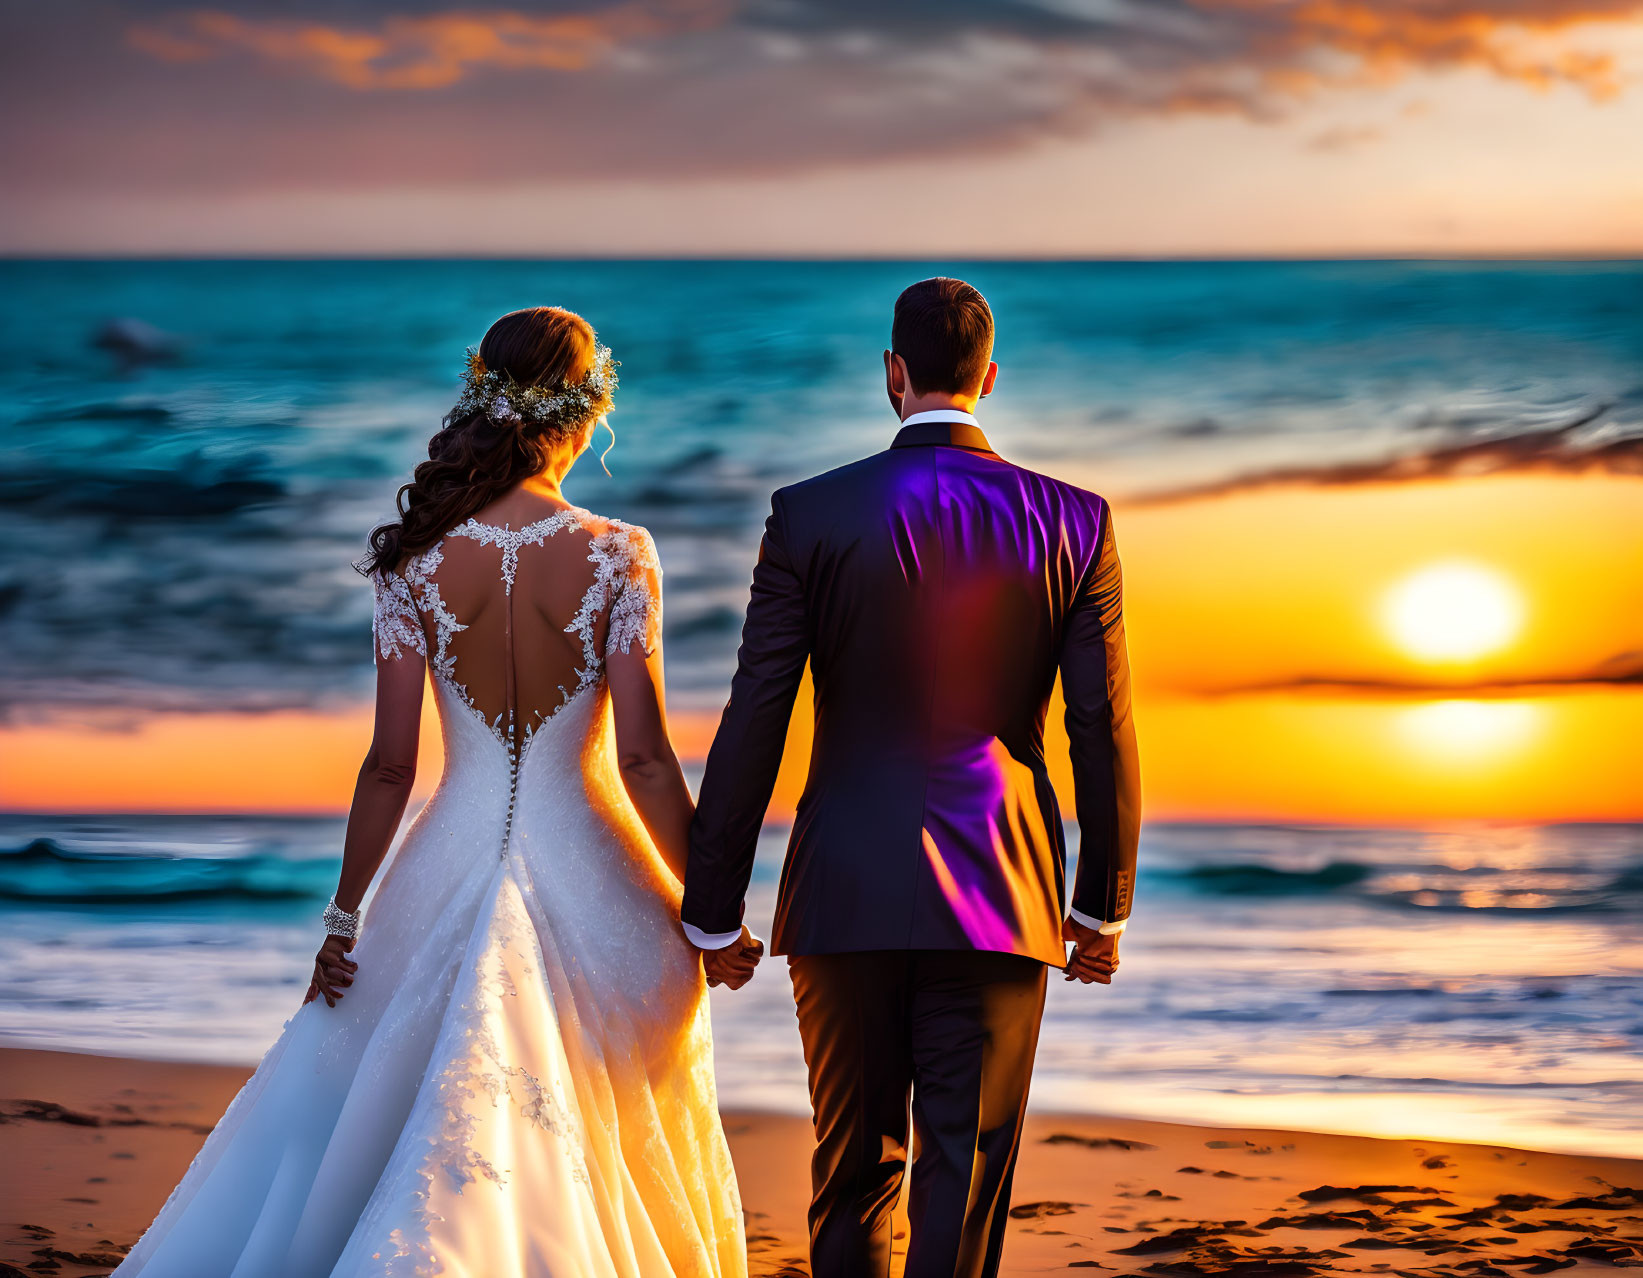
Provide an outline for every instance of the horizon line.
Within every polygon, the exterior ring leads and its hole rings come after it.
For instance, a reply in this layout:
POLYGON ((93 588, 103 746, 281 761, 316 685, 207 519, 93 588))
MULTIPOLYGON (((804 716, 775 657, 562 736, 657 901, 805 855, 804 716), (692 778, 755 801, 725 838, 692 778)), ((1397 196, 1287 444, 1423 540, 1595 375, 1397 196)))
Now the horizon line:
POLYGON ((966 254, 917 255, 804 252, 776 255, 725 255, 713 253, 638 253, 625 255, 571 252, 545 253, 485 252, 458 254, 413 251, 375 253, 254 251, 209 253, 100 251, 58 252, 0 251, 0 263, 80 264, 85 263, 238 263, 374 262, 389 263, 492 262, 504 263, 533 262, 696 264, 935 264, 953 262, 984 264, 1102 265, 1199 264, 1517 263, 1532 264, 1576 263, 1629 265, 1643 263, 1642 247, 1608 250, 1538 250, 1458 252, 1429 251, 1310 253, 1218 253, 966 254))
MULTIPOLYGON (((1370 821, 1349 818, 1215 815, 1193 816, 1174 815, 1143 819, 1142 827, 1229 827, 1283 829, 1376 830, 1537 829, 1568 827, 1643 827, 1643 813, 1631 818, 1605 817, 1546 819, 1491 817, 1482 816, 1370 821)), ((318 821, 347 820, 349 809, 242 809, 238 810, 81 808, 40 809, 0 806, 0 817, 57 820, 84 818, 119 819, 318 821)), ((794 822, 790 818, 762 821, 760 832, 790 830, 794 822)), ((5 849, 0 856, 20 850, 5 849)), ((1076 821, 1067 818, 1066 824, 1076 826, 1076 821)))

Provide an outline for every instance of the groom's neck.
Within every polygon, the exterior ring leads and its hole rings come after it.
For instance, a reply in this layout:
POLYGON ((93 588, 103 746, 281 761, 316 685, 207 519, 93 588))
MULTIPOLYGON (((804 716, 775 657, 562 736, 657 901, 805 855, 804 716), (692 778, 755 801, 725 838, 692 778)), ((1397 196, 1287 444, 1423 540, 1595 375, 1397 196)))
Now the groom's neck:
POLYGON ((910 393, 903 396, 900 406, 900 413, 902 420, 922 412, 942 410, 956 410, 974 414, 981 397, 977 394, 959 394, 940 392, 917 394, 910 393))

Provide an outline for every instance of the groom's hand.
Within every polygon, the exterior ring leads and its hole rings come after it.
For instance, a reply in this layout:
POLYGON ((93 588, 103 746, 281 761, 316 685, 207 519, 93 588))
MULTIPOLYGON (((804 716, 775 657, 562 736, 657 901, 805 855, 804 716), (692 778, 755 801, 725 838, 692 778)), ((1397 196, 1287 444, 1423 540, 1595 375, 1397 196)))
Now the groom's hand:
POLYGON ((1119 934, 1103 934, 1068 917, 1064 924, 1063 939, 1074 942, 1074 949, 1064 969, 1066 981, 1111 984, 1114 973, 1119 964, 1118 951, 1119 934))
POLYGON ((701 951, 704 970, 709 986, 725 985, 734 990, 746 984, 764 953, 764 943, 750 932, 744 924, 740 939, 721 949, 709 949, 701 951))

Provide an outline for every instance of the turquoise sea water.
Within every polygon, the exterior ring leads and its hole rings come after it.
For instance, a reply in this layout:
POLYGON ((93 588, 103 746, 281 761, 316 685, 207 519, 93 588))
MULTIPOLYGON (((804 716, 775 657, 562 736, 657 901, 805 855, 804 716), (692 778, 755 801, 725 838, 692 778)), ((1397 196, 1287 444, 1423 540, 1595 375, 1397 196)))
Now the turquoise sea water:
POLYGON ((7 659, 0 671, 0 706, 303 706, 368 694, 367 590, 347 568, 454 399, 463 354, 500 312, 549 301, 585 312, 622 361, 610 479, 585 461, 568 486, 574 501, 652 528, 668 574, 668 653, 676 699, 714 706, 727 683, 748 573, 772 487, 882 448, 893 432, 879 365, 897 290, 941 269, 965 275, 986 292, 998 316, 1001 382, 982 420, 1005 455, 1105 491, 1152 491, 1299 466, 1326 475, 1398 458, 1407 469, 1462 451, 1477 466, 1534 450, 1558 461, 1602 451, 1612 465, 1643 465, 1643 263, 1032 263, 488 262, 0 263, 0 620, 7 659), (164 359, 130 361, 92 344, 109 320, 137 320, 170 337, 164 359))
MULTIPOLYGON (((1620 1153, 1643 1150, 1643 827, 1599 826, 1413 831, 1272 826, 1152 825, 1144 836, 1136 922, 1125 941, 1120 979, 1107 989, 1052 982, 1034 1092, 1041 1108, 1424 1135, 1620 1153)), ((336 819, 0 816, 0 1040, 165 1058, 254 1062, 296 1006, 307 983, 320 907, 334 886, 343 823, 336 819)), ((803 1066, 784 965, 769 961, 745 990, 713 994, 721 1094, 728 1105, 803 1111, 803 1066)), ((749 922, 767 935, 785 831, 768 830, 750 897, 749 922)))
MULTIPOLYGON (((675 702, 704 709, 722 702, 757 537, 772 487, 883 446, 893 431, 878 372, 894 292, 909 280, 945 269, 977 282, 998 312, 1003 378, 983 420, 1001 452, 1108 492, 1154 493, 1289 469, 1340 481, 1393 464, 1406 473, 1507 464, 1520 455, 1638 470, 1643 438, 1643 267, 1635 263, 1002 263, 16 262, 0 264, 0 709, 12 723, 68 714, 337 705, 369 696, 368 589, 348 565, 453 399, 463 351, 502 310, 549 301, 584 311, 623 361, 611 476, 580 466, 572 499, 652 528, 666 567, 668 661, 675 702)), ((1150 825, 1136 913, 1120 980, 1108 991, 1053 985, 1035 1095, 1054 1108, 1439 1135, 1621 1153, 1643 1150, 1643 826, 1407 830, 1150 825)), ((167 1057, 253 1062, 301 997, 319 907, 333 884, 342 825, 335 819, 0 816, 0 1040, 167 1057)), ((802 1070, 783 969, 771 963, 744 992, 714 994, 722 1089, 728 1104, 802 1107, 802 1070)), ((768 923, 783 831, 768 832, 749 916, 768 923)))

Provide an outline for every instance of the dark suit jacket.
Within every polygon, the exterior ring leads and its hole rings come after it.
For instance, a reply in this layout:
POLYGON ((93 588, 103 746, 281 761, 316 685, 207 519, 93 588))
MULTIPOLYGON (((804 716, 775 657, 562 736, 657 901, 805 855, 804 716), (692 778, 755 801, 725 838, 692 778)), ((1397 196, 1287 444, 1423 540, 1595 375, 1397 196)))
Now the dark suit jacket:
POLYGON ((1044 757, 1043 728, 1057 670, 1062 674, 1082 845, 1071 905, 1103 922, 1129 914, 1139 825, 1138 774, 1122 614, 1120 571, 1107 502, 1094 494, 1003 461, 974 425, 926 423, 902 428, 889 450, 775 493, 754 578, 732 692, 709 756, 692 831, 682 917, 709 934, 738 929, 761 823, 773 789, 792 706, 808 658, 814 681, 815 746, 780 885, 771 950, 793 955, 899 949, 971 949, 1022 954, 1059 966, 1064 962, 1065 840, 1044 757))

